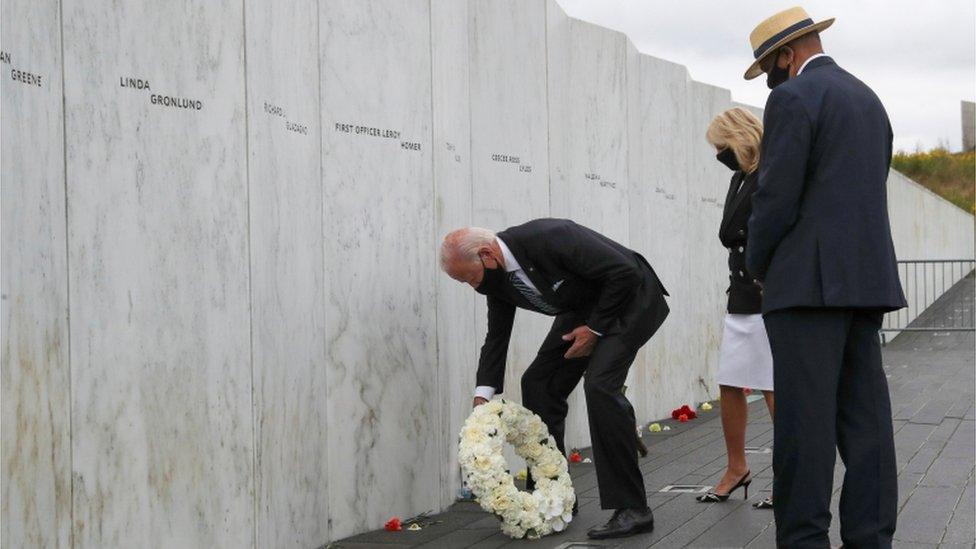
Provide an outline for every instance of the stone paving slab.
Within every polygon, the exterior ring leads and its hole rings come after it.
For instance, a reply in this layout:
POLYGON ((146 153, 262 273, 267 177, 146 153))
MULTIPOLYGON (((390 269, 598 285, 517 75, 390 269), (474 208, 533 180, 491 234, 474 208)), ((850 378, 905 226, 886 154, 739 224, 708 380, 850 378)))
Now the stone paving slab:
MULTIPOLYGON (((746 501, 741 490, 725 503, 701 504, 693 494, 659 493, 668 484, 714 484, 725 469, 725 457, 718 405, 712 412, 703 412, 698 419, 682 425, 669 419, 660 423, 672 426, 672 432, 644 435, 650 454, 639 462, 657 525, 652 533, 621 540, 594 542, 585 539, 586 530, 607 520, 611 512, 600 509, 595 471, 592 464, 571 464, 571 471, 582 508, 566 532, 538 540, 511 540, 499 532, 497 521, 470 502, 460 503, 434 518, 442 522, 418 532, 370 532, 330 544, 334 548, 391 548, 402 547, 494 549, 498 548, 569 549, 573 547, 661 548, 682 547, 774 547, 775 529, 772 512, 752 509, 751 503, 769 495, 772 481, 771 454, 748 454, 754 480, 746 501)), ((976 339, 971 332, 901 333, 884 347, 883 354, 892 399, 899 492, 899 519, 894 548, 973 548, 976 537, 976 468, 976 422, 974 418, 974 385, 976 381, 976 339)), ((938 315, 971 314, 971 306, 959 307, 956 302, 973 303, 973 277, 958 284, 926 314, 925 322, 938 315)), ((772 425, 763 401, 751 402, 746 446, 772 447, 772 425)), ((844 468, 838 455, 832 508, 831 543, 840 546, 837 510, 844 468)))

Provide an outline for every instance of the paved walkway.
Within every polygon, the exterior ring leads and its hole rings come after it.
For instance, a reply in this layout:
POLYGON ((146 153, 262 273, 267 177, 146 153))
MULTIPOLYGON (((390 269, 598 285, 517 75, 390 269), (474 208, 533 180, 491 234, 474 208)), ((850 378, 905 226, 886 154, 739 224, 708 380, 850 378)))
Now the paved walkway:
MULTIPOLYGON (((496 520, 472 503, 459 503, 433 519, 442 521, 418 531, 370 532, 331 544, 334 548, 401 547, 493 549, 503 547, 564 548, 577 547, 663 548, 686 547, 774 547, 775 532, 772 512, 752 509, 750 503, 770 494, 772 478, 771 453, 757 453, 748 455, 754 478, 749 501, 743 500, 741 489, 728 503, 699 504, 691 493, 660 493, 664 486, 676 484, 712 485, 724 470, 725 458, 718 407, 690 423, 661 422, 672 426, 670 433, 644 434, 651 453, 640 461, 656 523, 654 533, 610 542, 589 542, 584 534, 590 527, 607 521, 609 512, 600 510, 592 464, 571 464, 571 471, 582 509, 566 532, 534 541, 512 540, 501 534, 496 520)), ((888 343, 883 352, 892 397, 899 480, 899 518, 895 547, 930 547, 973 548, 976 537, 974 479, 974 389, 975 334, 938 332, 921 334, 903 333, 888 343)), ((973 277, 958 284, 924 314, 928 317, 973 315, 973 277)), ((772 443, 772 425, 762 401, 751 403, 747 445, 766 452, 772 443)), ((835 518, 843 467, 838 457, 833 510, 835 518)), ((836 518, 831 531, 833 545, 841 544, 836 518)))

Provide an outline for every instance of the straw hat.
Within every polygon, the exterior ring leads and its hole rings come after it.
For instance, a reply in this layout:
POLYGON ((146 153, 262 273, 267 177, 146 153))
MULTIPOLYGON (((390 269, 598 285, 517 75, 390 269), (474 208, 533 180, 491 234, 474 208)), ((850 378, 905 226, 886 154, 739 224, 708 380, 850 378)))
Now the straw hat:
POLYGON ((799 7, 794 7, 778 13, 763 21, 750 33, 750 40, 755 60, 744 75, 745 80, 750 80, 763 73, 760 64, 768 55, 777 51, 780 47, 801 36, 813 32, 818 32, 828 28, 834 21, 834 17, 815 24, 803 8, 799 7))

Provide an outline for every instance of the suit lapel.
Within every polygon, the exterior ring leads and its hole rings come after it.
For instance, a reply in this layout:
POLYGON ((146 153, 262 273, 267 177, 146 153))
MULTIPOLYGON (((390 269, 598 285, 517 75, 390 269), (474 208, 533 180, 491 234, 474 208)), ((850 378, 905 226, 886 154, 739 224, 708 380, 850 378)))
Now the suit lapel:
POLYGON ((732 203, 732 207, 730 211, 730 214, 735 212, 741 204, 745 198, 749 196, 756 181, 755 172, 753 174, 745 175, 742 184, 734 198, 732 203))
MULTIPOLYGON (((731 180, 724 206, 723 217, 720 227, 720 232, 724 233, 727 226, 731 219, 736 200, 741 193, 741 191, 737 193, 737 190, 744 173, 739 170, 731 180)), ((745 185, 743 182, 743 188, 745 185)))

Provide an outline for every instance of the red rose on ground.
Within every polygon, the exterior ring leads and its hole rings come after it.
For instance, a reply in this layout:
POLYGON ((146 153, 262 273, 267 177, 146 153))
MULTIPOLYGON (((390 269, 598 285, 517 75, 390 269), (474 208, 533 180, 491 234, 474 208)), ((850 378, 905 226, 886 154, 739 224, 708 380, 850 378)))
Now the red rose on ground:
POLYGON ((400 519, 396 517, 392 517, 384 526, 385 531, 402 531, 402 525, 400 519))
POLYGON ((689 419, 693 419, 697 418, 697 413, 689 405, 685 404, 679 408, 672 411, 672 419, 679 420, 683 414, 685 417, 685 422, 689 419))
POLYGON ((682 423, 686 422, 690 419, 689 418, 687 414, 680 414, 678 418, 678 421, 682 423))
POLYGON ((573 450, 575 451, 572 451, 569 457, 569 462, 574 463, 578 463, 582 461, 582 459, 581 454, 577 451, 573 450))

